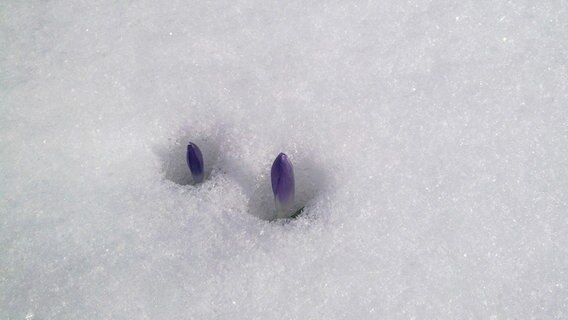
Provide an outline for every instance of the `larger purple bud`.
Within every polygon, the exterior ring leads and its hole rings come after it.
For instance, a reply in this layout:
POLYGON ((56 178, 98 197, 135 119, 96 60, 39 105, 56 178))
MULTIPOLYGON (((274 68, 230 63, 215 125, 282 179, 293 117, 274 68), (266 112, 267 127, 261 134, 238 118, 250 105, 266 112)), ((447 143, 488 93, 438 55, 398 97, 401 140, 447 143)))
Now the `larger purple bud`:
POLYGON ((202 182, 204 177, 204 172, 203 159, 202 154, 198 146, 191 142, 188 143, 187 150, 187 163, 191 172, 193 179, 196 183, 202 182))
POLYGON ((295 184, 293 168, 292 164, 285 153, 280 153, 274 161, 271 170, 271 176, 272 188, 274 195, 277 209, 281 210, 288 209, 293 205, 295 193, 295 184))

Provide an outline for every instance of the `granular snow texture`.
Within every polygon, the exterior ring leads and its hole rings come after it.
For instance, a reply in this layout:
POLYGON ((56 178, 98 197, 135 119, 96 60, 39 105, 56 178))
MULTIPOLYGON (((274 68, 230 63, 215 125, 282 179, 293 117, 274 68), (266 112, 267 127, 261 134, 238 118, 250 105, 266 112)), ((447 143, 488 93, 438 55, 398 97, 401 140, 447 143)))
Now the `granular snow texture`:
POLYGON ((0 9, 0 319, 567 319, 568 311, 568 5, 567 1, 295 1, 247 0, 219 1, 3 0, 0 9), (286 152, 294 164, 298 205, 306 207, 302 216, 292 221, 266 221, 274 206, 270 185, 270 165, 278 153, 286 152), (203 152, 207 179, 201 184, 193 184, 184 158, 188 141, 196 142, 203 152))

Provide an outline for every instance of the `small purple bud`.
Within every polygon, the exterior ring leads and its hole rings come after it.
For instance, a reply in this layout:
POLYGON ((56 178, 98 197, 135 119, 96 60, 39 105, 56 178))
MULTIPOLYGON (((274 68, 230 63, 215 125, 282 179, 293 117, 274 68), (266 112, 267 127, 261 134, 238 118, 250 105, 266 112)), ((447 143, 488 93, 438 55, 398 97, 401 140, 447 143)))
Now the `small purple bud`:
POLYGON ((200 150, 196 144, 190 142, 187 147, 187 163, 192 175, 195 182, 198 183, 203 181, 204 175, 203 159, 202 154, 200 150))
POLYGON ((281 210, 290 208, 294 202, 295 190, 295 184, 293 167, 286 154, 280 153, 273 163, 271 170, 271 175, 272 189, 275 197, 275 201, 277 209, 281 210))

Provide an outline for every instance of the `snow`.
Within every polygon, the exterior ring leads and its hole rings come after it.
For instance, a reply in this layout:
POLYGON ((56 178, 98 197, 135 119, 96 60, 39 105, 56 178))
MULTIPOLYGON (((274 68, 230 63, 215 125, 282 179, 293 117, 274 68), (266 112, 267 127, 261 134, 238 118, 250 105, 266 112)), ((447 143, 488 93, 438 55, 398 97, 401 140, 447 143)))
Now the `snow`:
POLYGON ((0 319, 564 319, 568 318, 568 5, 561 1, 295 1, 238 0, 234 1, 5 1, 0 6, 0 319), (297 198, 306 213, 294 221, 267 222, 263 217, 274 205, 269 183, 271 163, 279 152, 286 152, 295 166, 297 198), (192 185, 185 162, 186 143, 197 142, 204 155, 207 177, 203 184, 192 185))

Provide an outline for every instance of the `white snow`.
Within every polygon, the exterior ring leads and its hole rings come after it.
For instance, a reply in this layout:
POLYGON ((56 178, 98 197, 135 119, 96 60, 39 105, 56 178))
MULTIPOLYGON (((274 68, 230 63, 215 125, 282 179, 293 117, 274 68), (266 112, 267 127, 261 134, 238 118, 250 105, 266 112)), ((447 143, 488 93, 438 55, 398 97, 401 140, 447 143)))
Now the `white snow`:
POLYGON ((3 0, 0 9, 0 319, 567 319, 568 311, 568 4, 562 1, 277 1, 255 0, 217 1, 27 1, 3 0), (305 216, 290 222, 268 222, 260 218, 273 206, 268 172, 277 153, 286 151, 296 167, 298 199, 306 208, 305 216), (190 185, 184 155, 187 141, 196 141, 203 151, 209 177, 202 185, 190 185))

